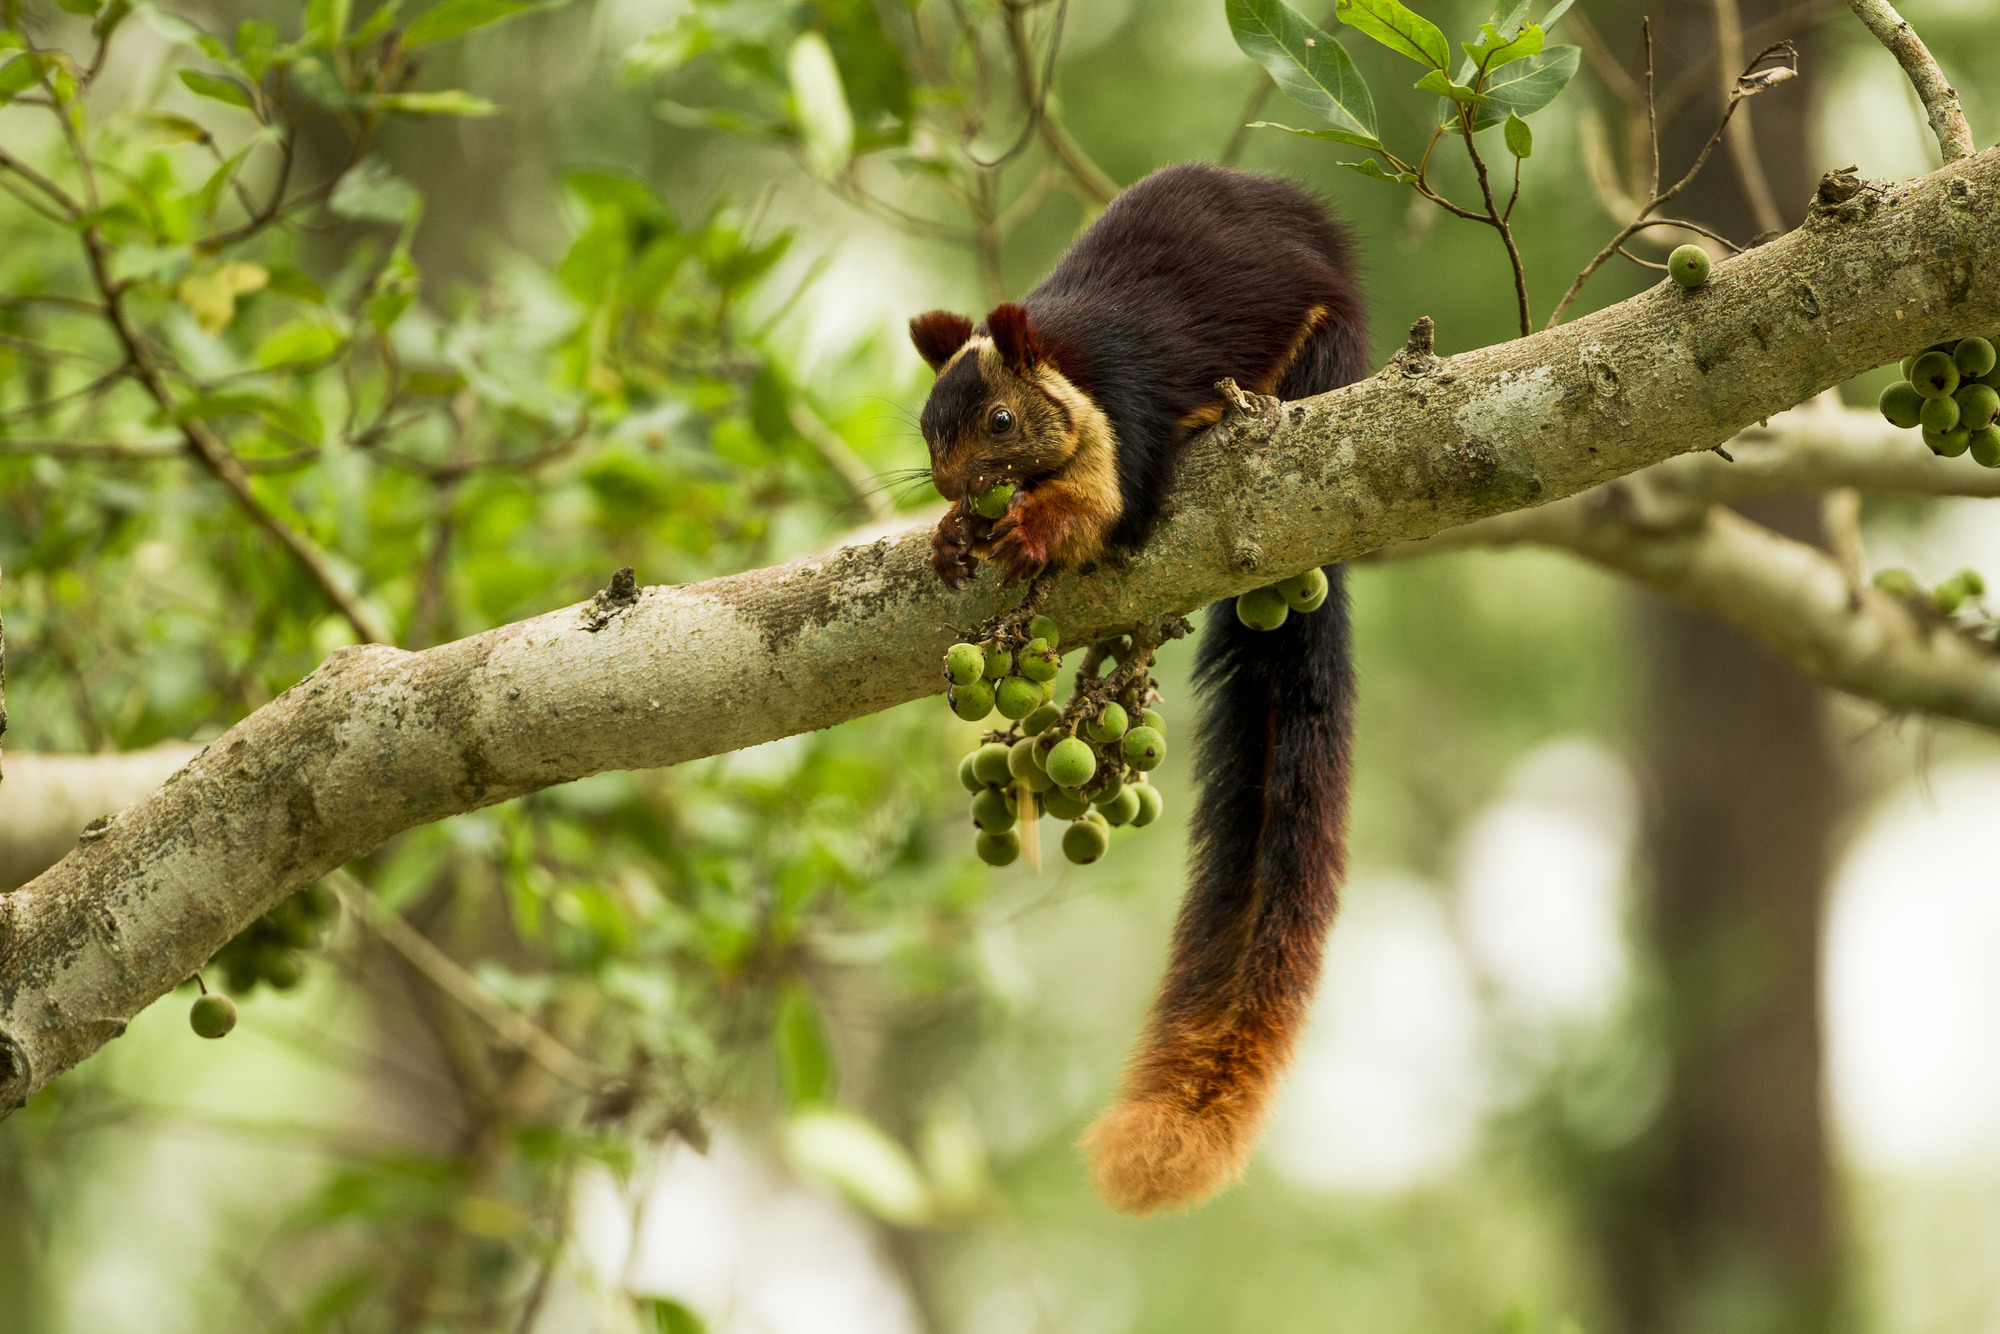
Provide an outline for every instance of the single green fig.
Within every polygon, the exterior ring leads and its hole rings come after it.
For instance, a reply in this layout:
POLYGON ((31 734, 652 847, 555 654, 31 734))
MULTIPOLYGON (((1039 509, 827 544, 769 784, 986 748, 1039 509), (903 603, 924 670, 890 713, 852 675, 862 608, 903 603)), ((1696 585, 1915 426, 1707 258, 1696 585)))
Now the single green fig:
POLYGON ((2000 417, 2000 393, 1988 386, 1975 382, 1961 387, 1952 399, 1959 409, 1959 423, 1971 431, 1979 431, 1992 424, 1996 417, 2000 417))
POLYGON ((970 643, 959 643, 951 646, 945 657, 945 672, 950 682, 955 685, 963 685, 982 678, 985 666, 985 654, 981 646, 970 643))
POLYGON ((1954 577, 1964 589, 1967 595, 1973 597, 1982 597, 1986 590, 1982 574, 1973 569, 1964 567, 1954 577))
POLYGON ((1013 669, 1013 654, 997 640, 990 640, 981 646, 984 656, 982 675, 988 681, 996 682, 1008 675, 1013 669))
POLYGON ((1898 380, 1884 389, 1878 400, 1878 407, 1885 419, 1897 426, 1905 429, 1918 426, 1923 405, 1927 400, 1906 380, 1898 380))
POLYGON ((1009 807, 1005 793, 1000 788, 986 788, 972 798, 971 811, 974 821, 980 828, 989 832, 996 832, 1012 828, 1016 822, 1016 815, 1009 807))
POLYGON ((1063 835, 1062 846, 1065 857, 1073 863, 1083 865, 1091 864, 1101 858, 1108 847, 1108 832, 1104 827, 1086 817, 1073 821, 1063 835))
POLYGON ((1054 784, 1035 757, 1033 738, 1024 738, 1015 743, 1009 752, 1008 766, 1013 781, 1027 784, 1036 793, 1044 792, 1054 784))
POLYGON ((1139 809, 1131 821, 1133 827, 1144 827, 1158 818, 1163 809, 1163 799, 1157 788, 1148 783, 1138 783, 1126 789, 1138 795, 1139 809))
POLYGON ((1044 696, 1040 684, 1021 676, 1009 676, 1000 681, 996 689, 996 707, 1002 716, 1013 721, 1024 719, 1044 703, 1044 696))
POLYGON ((1915 364, 1921 353, 1915 353, 1904 358, 1900 364, 1900 373, 1904 381, 1909 381, 1915 364))
POLYGON ((1920 418, 1921 427, 1932 434, 1942 434, 1948 432, 1958 425, 1961 416, 1959 404, 1954 397, 1930 398, 1924 402, 1920 418))
POLYGON ((1954 580, 1947 580, 1932 591, 1932 603, 1940 613, 1948 616, 1957 611, 1964 601, 1965 595, 1963 588, 1954 580))
POLYGON ((1029 737, 1038 735, 1061 720, 1063 712, 1061 706, 1051 703, 1045 703, 1027 716, 1022 722, 1022 732, 1029 737))
POLYGON ((1927 352, 1919 356, 1913 367, 1910 382, 1919 394, 1928 399, 1940 399, 1948 397, 1958 388, 1960 377, 1952 357, 1940 352, 1927 352))
POLYGON ((1018 670, 1021 675, 1036 681, 1045 683, 1052 680, 1060 670, 1060 655, 1044 640, 1036 639, 1029 642, 1018 654, 1018 670))
POLYGON ((1098 768, 1095 753, 1085 741, 1074 736, 1062 740, 1050 750, 1044 767, 1049 777, 1062 787, 1080 788, 1092 778, 1098 768))
POLYGON ((982 679, 965 684, 953 686, 948 693, 950 704, 955 714, 963 720, 977 722, 992 712, 995 701, 995 690, 992 683, 982 679))
POLYGON ((1030 620, 1027 630, 1028 638, 1044 640, 1050 648, 1056 648, 1060 642, 1060 632, 1057 623, 1049 616, 1037 614, 1030 620))
POLYGON ((974 768, 979 751, 968 752, 962 759, 958 768, 959 779, 968 792, 978 792, 984 785, 974 768))
POLYGON ((1152 728, 1164 735, 1165 727, 1165 721, 1162 715, 1155 710, 1148 708, 1141 711, 1141 725, 1152 728))
POLYGON ((295 951, 284 949, 271 949, 267 951, 260 951, 259 970, 267 983, 277 990, 290 990, 298 986, 303 978, 303 963, 295 951))
POLYGON ((1976 379, 1993 371, 2000 360, 1993 345, 1987 338, 1971 337, 1958 342, 1953 350, 1952 356, 1962 379, 1976 379))
POLYGON ((1935 453, 1943 457, 1956 457, 1967 453, 1971 442, 1971 433, 1968 428, 1961 425, 1943 433, 1922 432, 1922 437, 1935 453))
POLYGON ((1123 738, 1123 751, 1126 762, 1132 768, 1141 772, 1150 771, 1162 762, 1166 753, 1166 744, 1163 734, 1152 728, 1144 726, 1130 730, 1123 738))
POLYGON ((1058 787, 1052 787, 1042 795, 1043 805, 1050 815, 1060 819, 1073 820, 1083 816, 1090 808, 1090 803, 1085 797, 1075 791, 1058 787))
POLYGON ((984 518, 995 520, 1002 518, 1007 511, 1016 489, 1011 483, 1001 483, 972 498, 970 504, 973 512, 984 518))
POLYGON ((1978 432, 1968 433, 1967 445, 1975 462, 1987 468, 2000 467, 2000 424, 1989 426, 1978 432))
POLYGON ((189 1018, 191 1027, 196 1034, 207 1039, 219 1039, 227 1035, 236 1026, 238 1014, 235 1004, 227 997, 219 993, 209 992, 198 997, 192 1004, 189 1018))
POLYGON ((1672 281, 1685 288, 1700 287, 1707 279, 1711 270, 1711 261, 1706 251, 1698 245, 1689 243, 1678 247, 1669 255, 1668 268, 1672 281))
POLYGON ((1261 631, 1275 630, 1283 625, 1289 614, 1290 606, 1275 588, 1267 587, 1249 591, 1239 596, 1236 602, 1236 612, 1240 621, 1249 628, 1261 631))
POLYGON ((1013 776, 1010 770, 1010 748, 1001 742, 988 742, 979 747, 972 755, 974 772, 982 786, 1005 786, 1013 776))
POLYGON ((976 834, 974 842, 975 851, 982 861, 991 866, 1004 867, 1013 863, 1020 856, 1021 842, 1019 834, 1012 828, 999 831, 982 830, 976 834))
POLYGON ((1122 788, 1113 800, 1099 804, 1098 808, 1111 826, 1121 826, 1131 822, 1138 814, 1141 802, 1136 785, 1122 788))
POLYGON ((1085 736, 1094 741, 1105 743, 1116 741, 1126 733, 1128 725, 1126 709, 1114 701, 1106 704, 1098 717, 1084 723, 1082 729, 1085 736))
POLYGON ((1277 591, 1293 611, 1307 613, 1317 610, 1325 601, 1329 592, 1329 582, 1322 568, 1314 567, 1276 584, 1277 591))
POLYGON ((1921 591, 1913 576, 1905 569, 1892 567, 1878 571, 1871 579, 1872 586, 1881 591, 1894 596, 1905 597, 1914 595, 1921 591))

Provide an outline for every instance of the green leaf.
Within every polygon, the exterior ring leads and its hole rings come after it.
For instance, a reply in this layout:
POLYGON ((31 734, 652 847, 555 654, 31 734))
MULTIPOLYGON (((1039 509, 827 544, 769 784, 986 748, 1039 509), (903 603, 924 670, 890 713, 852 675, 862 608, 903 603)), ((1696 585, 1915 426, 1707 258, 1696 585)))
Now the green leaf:
POLYGON ((1440 29, 1396 0, 1336 0, 1335 11, 1340 21, 1359 30, 1391 49, 1438 70, 1448 70, 1450 61, 1449 45, 1440 29))
POLYGON ((1240 50, 1265 67, 1282 92, 1344 133, 1344 141, 1367 147, 1380 146, 1373 102, 1364 80, 1341 45, 1280 0, 1227 0, 1225 13, 1240 50))
POLYGON ((1416 83, 1415 87, 1420 90, 1432 92, 1456 102, 1472 105, 1482 104, 1490 100, 1488 96, 1462 84, 1455 83, 1442 71, 1432 70, 1416 83))
POLYGON ((180 81, 197 95, 248 110, 254 110, 254 101, 249 91, 236 80, 217 77, 193 70, 183 70, 179 72, 180 81))
POLYGON ((1302 137, 1372 148, 1381 147, 1377 141, 1338 130, 1301 129, 1273 122, 1260 121, 1249 123, 1248 128, 1274 128, 1302 137))
POLYGON ((321 286, 305 273, 288 265, 272 264, 268 272, 268 291, 312 305, 324 305, 326 300, 321 286))
POLYGON ((645 37, 626 54, 621 74, 627 82, 635 82, 656 74, 674 71, 710 48, 714 40, 713 30, 699 20, 695 13, 687 13, 673 26, 645 37))
POLYGON ((678 1301, 662 1298, 643 1298, 639 1304, 650 1322, 654 1334, 706 1334, 706 1323, 687 1307, 678 1301))
POLYGON ((313 40, 321 46, 328 48, 336 47, 346 35, 351 15, 351 0, 309 0, 306 13, 306 28, 313 40))
POLYGON ((197 216, 205 218, 211 215, 221 202, 224 192, 239 173, 243 164, 253 149, 263 142, 262 132, 254 136, 220 164, 194 196, 193 205, 197 216))
POLYGON ((777 1007, 773 1035, 787 1104, 795 1110, 825 1103, 833 1090, 834 1062, 829 1038, 815 998, 803 985, 788 985, 777 1007))
POLYGON ((1543 30, 1538 25, 1528 24, 1517 33, 1509 34, 1491 24, 1482 25, 1482 37, 1478 43, 1461 43, 1462 48, 1478 69, 1489 71, 1539 53, 1542 49, 1544 40, 1543 30))
POLYGON ((786 1149, 795 1167, 838 1188, 858 1205, 886 1221, 904 1226, 919 1226, 929 1220, 933 1212, 928 1187, 907 1151, 870 1121, 849 1111, 811 1110, 794 1117, 786 1131, 786 1149))
POLYGON ((342 331, 322 318, 306 318, 292 321, 276 329, 257 346, 256 355, 258 363, 267 368, 296 366, 325 360, 338 352, 345 340, 342 331))
POLYGON ((1510 111, 1504 123, 1503 133, 1508 151, 1516 158, 1523 159, 1531 157, 1533 144, 1532 130, 1524 120, 1510 111))
POLYGON ((822 180, 837 175, 853 156, 855 128, 838 67, 824 35, 809 31, 795 40, 787 53, 786 68, 792 96, 792 109, 809 163, 822 180))
POLYGON ((483 117, 495 114, 498 110, 496 103, 460 90, 387 94, 376 99, 376 105, 385 110, 415 115, 447 115, 465 117, 483 117))
POLYGON ((1382 166, 1376 159, 1371 158, 1356 162, 1341 162, 1340 165, 1369 178, 1392 184, 1412 184, 1418 179, 1414 173, 1392 173, 1382 166))
POLYGON ((1540 26, 1545 32, 1552 28, 1574 2, 1574 0, 1561 0, 1546 14, 1540 22, 1540 26))
POLYGON ((21 54, 0 66, 0 104, 3 104, 37 83, 41 77, 43 66, 42 57, 30 54, 21 54))
POLYGON ((1524 22, 1532 0, 1504 0, 1501 8, 1497 9, 1491 26, 1503 33, 1516 33, 1524 22))
POLYGON ((59 7, 70 13, 83 16, 95 15, 101 7, 104 0, 58 0, 59 7))
MULTIPOLYGON (((1491 77, 1483 89, 1490 101, 1478 107, 1473 116, 1474 132, 1500 125, 1509 113, 1525 118, 1550 103, 1572 79, 1579 65, 1580 47, 1559 45, 1515 63, 1491 77)), ((1453 125, 1458 118, 1455 104, 1441 99, 1439 105, 1440 124, 1453 125)), ((1460 66, 1459 81, 1469 81, 1475 73, 1471 60, 1460 66)))
POLYGON ((235 39, 236 55, 245 72, 253 78, 260 78, 270 66, 278 44, 278 35, 275 27, 267 23, 256 21, 244 21, 239 25, 235 39))
POLYGON ((415 19, 404 34, 404 46, 414 47, 462 34, 519 15, 537 7, 533 0, 446 0, 415 19))
POLYGON ((408 222, 421 206, 421 197, 413 187, 396 175, 378 158, 370 157, 343 176, 335 187, 328 204, 337 214, 354 219, 395 224, 408 222))

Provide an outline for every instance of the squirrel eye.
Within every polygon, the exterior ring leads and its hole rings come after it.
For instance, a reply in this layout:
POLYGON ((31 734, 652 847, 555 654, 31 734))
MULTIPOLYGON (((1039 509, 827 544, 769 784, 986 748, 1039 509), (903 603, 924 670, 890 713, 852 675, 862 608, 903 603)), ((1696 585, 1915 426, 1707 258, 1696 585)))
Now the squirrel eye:
POLYGON ((988 421, 989 431, 994 435, 1004 434, 1014 426, 1014 417, 1011 411, 1005 407, 997 407, 992 410, 988 421))

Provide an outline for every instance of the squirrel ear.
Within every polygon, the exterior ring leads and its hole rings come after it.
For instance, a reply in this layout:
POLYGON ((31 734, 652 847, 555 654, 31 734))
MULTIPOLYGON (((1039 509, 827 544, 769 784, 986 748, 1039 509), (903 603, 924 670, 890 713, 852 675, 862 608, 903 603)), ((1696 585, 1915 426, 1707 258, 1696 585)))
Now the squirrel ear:
POLYGON ((934 310, 913 318, 909 322, 910 336, 915 347, 935 372, 940 370, 971 337, 972 325, 968 318, 943 310, 934 310))
POLYGON ((1011 369, 1022 371, 1033 369, 1041 359, 1042 353, 1023 306, 1015 303, 1006 303, 994 308, 986 318, 987 328, 1004 363, 1011 369))

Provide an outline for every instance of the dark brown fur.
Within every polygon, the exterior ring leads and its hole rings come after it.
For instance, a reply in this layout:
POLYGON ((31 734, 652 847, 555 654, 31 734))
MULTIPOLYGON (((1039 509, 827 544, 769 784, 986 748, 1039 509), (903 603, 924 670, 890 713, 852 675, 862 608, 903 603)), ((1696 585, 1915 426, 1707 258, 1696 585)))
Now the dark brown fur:
MULTIPOLYGON (((1219 379, 1292 400, 1333 389, 1364 374, 1365 327, 1345 236, 1310 195, 1282 181, 1190 163, 1158 172, 1121 194, 1022 303, 998 306, 976 330, 964 318, 936 311, 912 321, 912 340, 940 375, 922 415, 937 487, 956 503, 934 539, 933 567, 957 586, 989 558, 1013 581, 1143 543, 1159 515, 1190 434, 1220 419, 1219 379), (1019 486, 1006 517, 991 524, 970 513, 966 499, 1003 480, 1019 486)), ((1086 1134, 1098 1186, 1117 1208, 1140 1213, 1196 1201, 1241 1173, 1306 1016, 1343 873, 1353 687, 1342 571, 1331 566, 1329 604, 1268 634, 1246 630, 1227 601, 1211 609, 1196 674, 1206 702, 1197 745, 1202 788, 1193 822, 1193 867, 1167 974, 1115 1105, 1086 1134)))

